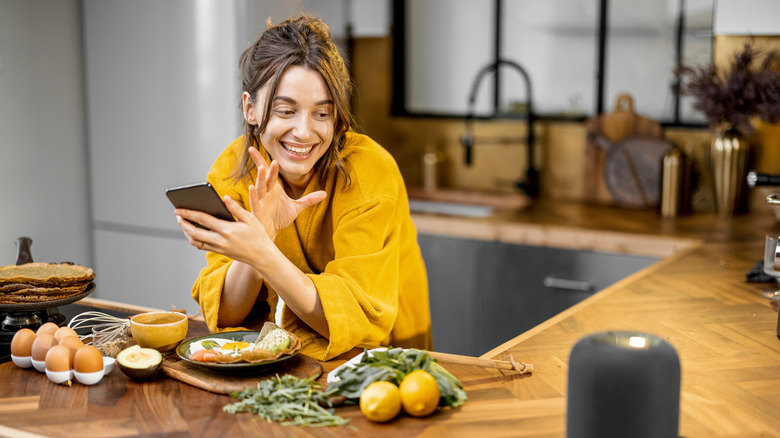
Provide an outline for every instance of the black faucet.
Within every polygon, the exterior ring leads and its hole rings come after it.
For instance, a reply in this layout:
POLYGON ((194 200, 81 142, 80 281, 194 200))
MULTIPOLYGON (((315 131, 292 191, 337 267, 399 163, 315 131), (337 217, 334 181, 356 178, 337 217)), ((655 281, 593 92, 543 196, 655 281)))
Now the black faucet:
POLYGON ((539 175, 534 166, 534 118, 531 80, 526 70, 516 62, 504 59, 499 59, 484 67, 479 71, 472 85, 471 91, 468 102, 468 112, 465 118, 465 131, 462 137, 462 143, 464 147, 464 161, 467 166, 471 166, 472 158, 472 149, 474 145, 473 131, 474 108, 478 90, 483 78, 490 73, 497 73, 499 67, 508 66, 518 71, 524 80, 526 86, 527 102, 527 111, 526 115, 527 127, 527 136, 526 140, 528 165, 525 180, 516 183, 516 187, 525 191, 527 195, 533 198, 537 197, 539 193, 539 175))

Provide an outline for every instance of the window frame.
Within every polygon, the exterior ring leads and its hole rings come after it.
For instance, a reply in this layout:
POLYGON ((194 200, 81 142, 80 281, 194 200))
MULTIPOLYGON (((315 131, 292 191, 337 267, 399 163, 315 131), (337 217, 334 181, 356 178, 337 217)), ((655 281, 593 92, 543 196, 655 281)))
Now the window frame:
MULTIPOLYGON (((464 112, 430 112, 410 111, 406 104, 406 18, 406 2, 414 0, 392 0, 392 75, 391 116, 402 117, 464 119, 472 116, 464 112)), ((533 113, 534 120, 559 121, 582 121, 605 112, 607 100, 605 94, 606 85, 605 77, 609 35, 609 0, 599 0, 598 20, 597 24, 598 32, 596 44, 595 101, 594 113, 580 116, 571 116, 556 114, 533 113)), ((673 115, 671 119, 659 121, 664 127, 703 128, 707 126, 705 122, 687 122, 681 120, 681 96, 679 92, 681 79, 677 72, 673 72, 672 94, 673 98, 673 115)), ((686 16, 685 0, 680 0, 675 33, 674 65, 679 65, 683 62, 682 55, 684 45, 686 16)), ((527 115, 510 113, 502 113, 499 109, 501 90, 500 75, 493 75, 493 116, 476 115, 472 117, 479 119, 524 119, 527 115)), ((501 60, 502 4, 504 0, 494 0, 494 34, 493 38, 494 48, 493 59, 497 64, 501 60)))

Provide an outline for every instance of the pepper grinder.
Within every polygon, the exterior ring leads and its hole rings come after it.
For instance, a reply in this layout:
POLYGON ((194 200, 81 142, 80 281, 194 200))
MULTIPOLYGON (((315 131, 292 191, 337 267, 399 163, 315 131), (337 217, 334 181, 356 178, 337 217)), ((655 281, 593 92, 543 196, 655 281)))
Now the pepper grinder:
POLYGON ((440 173, 441 159, 434 142, 428 142, 425 147, 425 151, 422 157, 422 172, 423 188, 427 191, 435 191, 438 187, 440 180, 440 173))
POLYGON ((21 265, 33 262, 30 248, 32 244, 32 239, 28 237, 23 236, 16 239, 17 251, 17 256, 15 264, 17 265, 21 265))
POLYGON ((684 152, 678 147, 673 147, 664 155, 663 160, 662 188, 661 197, 661 215, 668 218, 675 217, 688 213, 690 209, 690 164, 684 152))

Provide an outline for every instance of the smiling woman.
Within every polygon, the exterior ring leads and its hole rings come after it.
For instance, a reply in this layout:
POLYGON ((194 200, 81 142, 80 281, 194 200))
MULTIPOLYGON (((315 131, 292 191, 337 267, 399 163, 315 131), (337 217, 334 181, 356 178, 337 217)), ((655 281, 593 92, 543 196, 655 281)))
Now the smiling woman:
MULTIPOLYGON (((299 66, 291 66, 281 76, 275 96, 270 101, 272 106, 265 121, 265 127, 259 135, 261 142, 270 156, 280 164, 279 171, 293 193, 298 195, 302 194, 314 173, 314 168, 319 159, 326 154, 333 140, 334 122, 333 111, 333 103, 324 80, 318 72, 299 66)), ((256 127, 263 118, 263 109, 254 104, 250 92, 245 91, 242 96, 244 113, 248 124, 256 127)), ((268 102, 269 86, 264 86, 259 93, 259 102, 268 102)))
POLYGON ((241 327, 255 329, 273 317, 277 306, 283 306, 281 326, 302 340, 303 353, 324 361, 357 347, 389 346, 432 349, 426 272, 411 217, 404 182, 392 155, 371 139, 354 131, 349 104, 352 83, 327 26, 316 18, 300 16, 269 27, 242 55, 239 64, 242 80, 241 106, 244 117, 244 134, 229 145, 212 166, 207 178, 220 194, 236 222, 223 221, 198 211, 176 210, 180 226, 192 245, 207 252, 207 267, 202 270, 192 290, 211 331, 241 327), (198 228, 188 221, 201 224, 208 229, 198 228))

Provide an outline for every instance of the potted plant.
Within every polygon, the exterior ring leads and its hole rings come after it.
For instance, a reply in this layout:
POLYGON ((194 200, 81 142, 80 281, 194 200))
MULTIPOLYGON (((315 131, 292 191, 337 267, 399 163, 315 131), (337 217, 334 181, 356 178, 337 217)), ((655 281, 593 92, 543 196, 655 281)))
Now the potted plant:
POLYGON ((722 71, 713 64, 699 67, 681 66, 677 70, 681 78, 680 93, 694 97, 694 108, 704 113, 715 136, 712 146, 711 155, 716 208, 720 214, 731 215, 740 201, 740 193, 744 185, 748 144, 745 137, 754 131, 753 121, 758 118, 772 124, 780 122, 780 59, 776 50, 764 51, 755 48, 751 39, 744 46, 742 50, 735 53, 728 69, 722 71))

